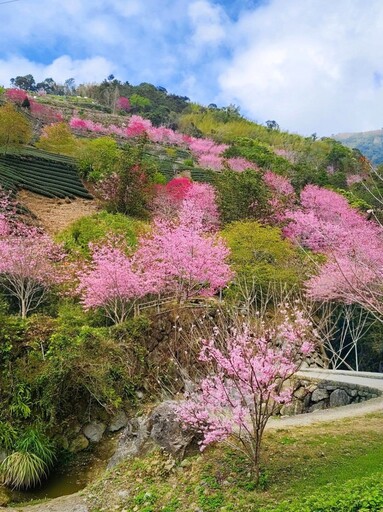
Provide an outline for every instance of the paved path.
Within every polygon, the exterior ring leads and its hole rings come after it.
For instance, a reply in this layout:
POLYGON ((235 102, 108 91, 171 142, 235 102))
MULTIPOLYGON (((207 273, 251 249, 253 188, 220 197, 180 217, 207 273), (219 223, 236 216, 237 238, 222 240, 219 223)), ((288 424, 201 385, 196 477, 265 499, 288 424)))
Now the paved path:
MULTIPOLYGON (((329 422, 341 419, 354 417, 376 412, 383 412, 383 378, 383 374, 364 372, 356 372, 332 370, 317 370, 307 369, 299 372, 298 376, 304 378, 340 383, 347 383, 370 388, 382 394, 379 398, 371 399, 361 403, 353 404, 332 409, 322 410, 279 419, 273 419, 269 420, 266 429, 290 428, 324 422, 329 422)), ((80 493, 74 495, 57 498, 41 504, 23 507, 9 508, 0 507, 0 511, 9 512, 88 512, 88 508, 80 493)))

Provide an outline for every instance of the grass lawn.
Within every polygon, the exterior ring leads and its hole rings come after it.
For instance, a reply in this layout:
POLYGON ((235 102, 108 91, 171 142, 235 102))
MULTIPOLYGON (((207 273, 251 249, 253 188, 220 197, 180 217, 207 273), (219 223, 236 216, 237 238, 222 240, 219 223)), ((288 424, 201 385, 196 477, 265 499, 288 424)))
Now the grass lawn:
MULTIPOLYGON (((157 452, 140 459, 123 462, 86 490, 92 512, 114 511, 133 512, 181 511, 200 512, 231 511, 241 512, 265 509, 274 510, 286 499, 286 504, 277 510, 290 510, 287 501, 295 502, 296 510, 314 510, 301 508, 299 504, 303 498, 319 493, 325 497, 331 493, 341 497, 346 481, 356 486, 364 476, 381 483, 383 474, 383 414, 306 427, 266 432, 263 447, 263 476, 260 488, 256 488, 250 477, 247 463, 239 453, 223 446, 208 449, 202 454, 197 454, 186 459, 178 466, 163 454, 157 452)), ((383 491, 379 508, 342 508, 319 508, 315 510, 347 511, 383 510, 383 491)))

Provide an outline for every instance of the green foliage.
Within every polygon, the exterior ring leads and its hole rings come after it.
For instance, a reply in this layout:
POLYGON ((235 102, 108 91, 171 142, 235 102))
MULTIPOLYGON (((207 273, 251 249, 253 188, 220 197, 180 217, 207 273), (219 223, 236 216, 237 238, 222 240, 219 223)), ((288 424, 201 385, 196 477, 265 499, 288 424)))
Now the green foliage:
POLYGON ((4 483, 10 487, 18 489, 22 488, 28 489, 37 485, 42 479, 46 477, 56 458, 54 445, 49 439, 38 430, 34 428, 30 428, 25 431, 18 441, 14 443, 15 450, 5 458, 0 467, 4 483))
POLYGON ((37 486, 47 474, 48 469, 46 463, 33 453, 25 452, 13 452, 3 461, 0 467, 0 470, 3 476, 3 481, 5 485, 14 489, 28 489, 37 486))
POLYGON ((9 452, 14 448, 18 433, 14 427, 8 422, 4 422, 0 421, 0 446, 2 450, 9 452))
POLYGON ((38 457, 49 467, 53 465, 56 456, 55 453, 55 448, 53 442, 43 434, 39 430, 35 428, 30 428, 25 431, 24 435, 20 438, 16 444, 16 450, 20 452, 25 452, 32 453, 38 457))
POLYGON ((248 283, 255 282, 256 286, 266 289, 272 283, 279 283, 291 286, 297 285, 303 278, 301 256, 288 240, 283 239, 279 228, 262 225, 255 221, 238 221, 230 224, 221 232, 231 250, 230 259, 233 268, 237 275, 237 279, 246 279, 248 283))
POLYGON ((123 237, 127 244, 132 247, 136 245, 138 235, 145 231, 147 225, 143 222, 129 217, 120 213, 109 213, 105 211, 100 212, 88 217, 84 217, 76 221, 68 228, 63 231, 57 236, 57 240, 63 243, 66 251, 73 252, 79 252, 84 255, 89 255, 89 243, 97 243, 102 241, 111 235, 123 237))
POLYGON ((284 502, 278 506, 271 508, 266 508, 259 512, 271 511, 276 512, 376 512, 381 512, 383 509, 383 491, 382 474, 378 474, 371 477, 358 480, 352 480, 343 484, 341 488, 333 485, 329 485, 323 488, 321 492, 310 496, 303 495, 299 500, 292 503, 284 502))
POLYGON ((147 108, 151 105, 151 101, 147 98, 138 94, 132 94, 129 99, 131 106, 131 108, 133 112, 142 112, 143 110, 147 110, 147 108))
POLYGON ((54 153, 56 153, 70 156, 74 156, 77 152, 79 144, 66 123, 62 122, 63 123, 56 123, 44 127, 43 133, 38 142, 35 144, 37 148, 54 153))
POLYGON ((261 219, 267 216, 269 209, 268 198, 269 200, 269 193, 264 183, 260 174, 251 170, 247 170, 241 173, 227 170, 216 174, 214 182, 218 192, 218 203, 223 223, 227 223, 239 220, 250 219, 261 219))
POLYGON ((29 142, 32 136, 32 129, 30 124, 24 115, 16 110, 10 103, 8 103, 1 107, 0 108, 0 148, 5 155, 10 148, 17 148, 20 146, 29 142))
POLYGON ((78 164, 80 172, 83 177, 95 182, 99 181, 113 172, 119 160, 120 155, 120 151, 116 142, 113 138, 106 136, 84 142, 82 147, 77 154, 78 160, 78 164))
POLYGON ((158 169, 154 158, 147 153, 146 149, 147 137, 142 137, 140 141, 134 145, 130 144, 125 145, 113 174, 101 183, 101 197, 105 200, 107 211, 122 213, 140 218, 147 218, 149 215, 149 205, 155 191, 155 185, 158 178, 158 169))
POLYGON ((237 138, 232 146, 225 152, 225 156, 230 157, 243 157, 253 162, 263 169, 270 169, 279 174, 286 174, 292 166, 287 160, 277 155, 270 146, 255 139, 245 138, 237 138))

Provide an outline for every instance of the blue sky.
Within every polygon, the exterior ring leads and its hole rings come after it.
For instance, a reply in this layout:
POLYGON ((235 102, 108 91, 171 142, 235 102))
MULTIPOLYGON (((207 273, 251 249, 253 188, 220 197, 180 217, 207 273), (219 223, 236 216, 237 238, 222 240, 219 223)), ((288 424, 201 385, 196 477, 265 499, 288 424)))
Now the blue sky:
POLYGON ((8 86, 11 77, 31 73, 38 82, 50 76, 60 83, 73 76, 77 83, 100 82, 111 73, 121 80, 136 84, 146 81, 204 104, 239 105, 243 114, 261 123, 273 118, 283 129, 303 134, 331 135, 338 132, 371 130, 383 127, 383 2, 379 0, 187 0, 25 0, 0 4, 0 84, 8 86))

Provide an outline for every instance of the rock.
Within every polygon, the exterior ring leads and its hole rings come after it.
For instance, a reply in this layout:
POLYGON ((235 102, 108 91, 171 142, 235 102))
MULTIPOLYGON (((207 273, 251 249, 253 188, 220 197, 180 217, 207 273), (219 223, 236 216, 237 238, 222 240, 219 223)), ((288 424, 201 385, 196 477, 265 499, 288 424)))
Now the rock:
POLYGON ((91 422, 86 425, 83 429, 83 433, 89 441, 94 442, 96 443, 100 441, 106 429, 106 425, 104 423, 98 422, 91 422))
POLYGON ((345 391, 341 389, 336 389, 331 393, 330 398, 330 407, 337 407, 346 405, 350 403, 350 398, 346 391, 345 391))
POLYGON ((132 458, 141 454, 145 451, 149 437, 148 420, 146 417, 140 417, 138 418, 134 418, 130 420, 127 426, 122 433, 116 451, 108 463, 108 468, 111 468, 118 464, 121 460, 132 458))
POLYGON ((80 434, 70 442, 68 450, 72 453, 76 453, 84 450, 89 446, 89 442, 87 438, 82 434, 80 434))
POLYGON ((296 397, 298 399, 303 399, 306 395, 308 392, 305 387, 302 386, 300 387, 294 391, 294 397, 296 397))
POLYGON ((196 433, 183 429, 174 411, 174 406, 176 402, 168 401, 162 403, 154 409, 150 415, 136 418, 129 421, 127 426, 121 434, 116 452, 109 461, 108 468, 113 467, 122 460, 132 458, 146 453, 150 450, 160 447, 169 453, 175 458, 179 460, 183 458, 185 451, 193 442, 196 438, 196 433))
POLYGON ((114 432, 118 431, 127 426, 128 422, 128 418, 125 412, 123 411, 119 411, 112 419, 112 420, 108 428, 109 432, 114 432))
POLYGON ((316 403, 309 408, 309 411, 310 413, 318 410, 322 410, 325 409, 326 405, 324 401, 323 401, 316 403))
POLYGON ((356 397, 358 394, 358 390, 356 389, 352 389, 348 392, 351 397, 356 397))
POLYGON ((319 402, 328 398, 329 394, 327 390, 326 389, 318 388, 314 390, 311 396, 311 401, 314 402, 319 402))
POLYGON ((195 433, 189 430, 184 429, 179 421, 174 409, 176 402, 170 401, 165 401, 155 408, 150 417, 150 421, 152 425, 150 436, 154 442, 169 453, 174 457, 181 459, 183 458, 186 448, 190 445, 195 438, 195 433))

